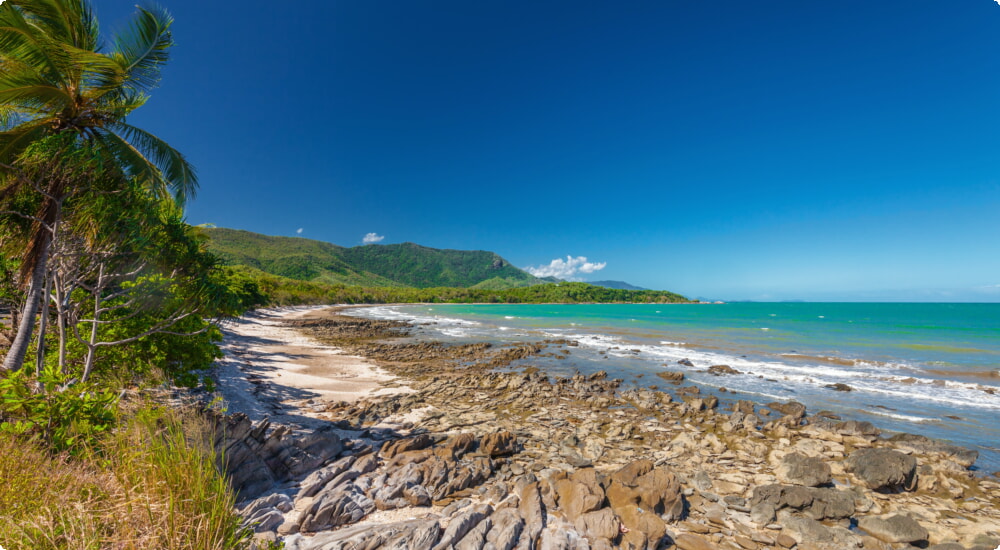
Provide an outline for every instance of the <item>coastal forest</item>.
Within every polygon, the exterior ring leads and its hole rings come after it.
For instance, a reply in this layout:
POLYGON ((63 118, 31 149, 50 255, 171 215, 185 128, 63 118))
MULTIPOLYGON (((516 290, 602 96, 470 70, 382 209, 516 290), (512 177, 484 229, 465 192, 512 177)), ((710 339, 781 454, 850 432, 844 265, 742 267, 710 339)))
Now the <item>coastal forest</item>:
POLYGON ((178 150, 156 136, 155 129, 130 125, 129 118, 155 91, 174 44, 171 14, 157 8, 137 8, 127 26, 114 36, 104 36, 92 5, 86 0, 7 0, 0 8, 0 308, 3 312, 0 341, 4 359, 0 374, 0 537, 6 548, 103 548, 109 540, 124 548, 242 548, 251 542, 233 508, 234 496, 219 471, 205 412, 175 405, 176 387, 187 387, 210 397, 214 384, 206 371, 220 355, 221 323, 257 307, 296 304, 418 302, 680 302, 686 298, 669 292, 621 290, 535 278, 492 252, 437 250, 410 243, 346 248, 301 238, 267 237, 243 231, 191 226, 184 217, 184 206, 198 191, 197 171, 178 150))

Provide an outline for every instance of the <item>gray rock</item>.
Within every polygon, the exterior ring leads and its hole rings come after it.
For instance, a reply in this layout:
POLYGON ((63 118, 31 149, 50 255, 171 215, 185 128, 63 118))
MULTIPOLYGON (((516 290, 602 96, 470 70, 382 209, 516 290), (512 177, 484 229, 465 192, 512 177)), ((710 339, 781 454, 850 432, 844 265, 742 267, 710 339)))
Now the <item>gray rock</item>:
POLYGON ((319 492, 330 480, 335 478, 351 467, 357 459, 357 456, 350 456, 341 459, 325 467, 316 470, 309 474, 302 482, 298 498, 308 497, 313 496, 319 492))
POLYGON ((875 448, 873 449, 861 449, 853 452, 846 462, 846 468, 864 482, 868 488, 878 491, 905 490, 913 490, 916 485, 916 470, 917 462, 915 458, 890 449, 875 448))
POLYGON ((299 525, 301 531, 310 532, 316 532, 344 525, 356 523, 376 509, 375 503, 369 498, 356 486, 352 482, 324 492, 314 500, 312 504, 302 516, 299 525))
POLYGON ((912 518, 901 514, 887 516, 867 516, 860 518, 858 524, 859 528, 867 532, 877 539, 891 543, 907 543, 925 541, 929 535, 928 531, 912 518))
POLYGON ((759 524, 769 523, 773 514, 770 510, 779 511, 787 508, 805 513, 815 520, 848 518, 855 513, 854 493, 830 488, 814 488, 799 486, 775 484, 755 487, 750 503, 752 520, 759 524))
POLYGON ((843 550, 862 546, 862 540, 848 530, 840 527, 828 527, 813 519, 791 516, 783 516, 778 521, 783 526, 782 534, 789 536, 798 543, 808 542, 811 548, 819 550, 843 550))
POLYGON ((487 534, 487 544, 496 550, 512 550, 517 544, 525 525, 524 521, 513 508, 505 508, 497 511, 491 518, 494 525, 487 534))
POLYGON ((767 407, 782 414, 786 420, 793 423, 797 423, 805 417, 806 411, 806 406, 801 403, 794 401, 790 401, 785 403, 776 402, 768 403, 767 407))
POLYGON ((888 439, 895 447, 906 449, 920 454, 941 453, 962 466, 968 468, 972 466, 978 458, 978 451, 931 439, 921 435, 902 433, 888 439))
POLYGON ((482 550, 487 541, 486 537, 492 526, 492 520, 488 517, 486 517, 467 533, 458 543, 452 547, 456 550, 482 550))
POLYGON ((809 487, 815 487, 829 483, 831 472, 830 466, 819 458, 809 457, 799 453, 792 453, 785 456, 775 473, 779 480, 787 483, 809 487))
POLYGON ((433 550, 447 550, 460 541, 474 528, 494 511, 491 506, 484 504, 472 506, 453 518, 435 546, 433 550))

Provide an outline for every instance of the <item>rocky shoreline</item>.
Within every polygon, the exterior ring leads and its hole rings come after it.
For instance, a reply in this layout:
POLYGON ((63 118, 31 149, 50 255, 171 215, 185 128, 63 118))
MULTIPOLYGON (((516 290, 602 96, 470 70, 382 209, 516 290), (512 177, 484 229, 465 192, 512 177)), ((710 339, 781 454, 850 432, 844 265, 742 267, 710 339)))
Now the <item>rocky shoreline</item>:
POLYGON ((282 414, 280 422, 253 422, 245 415, 215 415, 217 442, 241 501, 241 511, 261 541, 282 541, 287 550, 406 548, 440 549, 550 549, 655 548, 751 550, 776 549, 914 548, 995 550, 1000 544, 1000 479, 971 474, 976 452, 915 435, 901 434, 885 439, 872 424, 808 414, 804 406, 794 402, 756 406, 750 401, 722 402, 683 385, 683 375, 663 375, 669 390, 627 389, 602 374, 552 379, 535 369, 504 369, 511 361, 548 353, 545 343, 504 346, 485 344, 454 345, 406 340, 409 324, 343 316, 327 310, 285 323, 320 341, 366 359, 401 379, 413 392, 374 396, 354 402, 307 401, 296 405, 308 419, 282 414))

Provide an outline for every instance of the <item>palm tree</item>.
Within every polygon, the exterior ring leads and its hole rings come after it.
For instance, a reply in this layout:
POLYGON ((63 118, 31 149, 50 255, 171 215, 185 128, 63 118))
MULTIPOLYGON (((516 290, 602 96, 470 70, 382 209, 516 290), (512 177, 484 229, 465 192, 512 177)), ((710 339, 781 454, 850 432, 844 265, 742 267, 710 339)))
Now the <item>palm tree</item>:
POLYGON ((29 345, 38 308, 45 293, 45 277, 51 243, 63 214, 64 201, 80 188, 86 186, 87 172, 70 170, 59 159, 63 154, 85 149, 114 165, 120 172, 123 184, 129 177, 141 181, 152 193, 174 197, 180 204, 197 189, 195 174, 183 155, 155 136, 125 122, 127 115, 145 103, 149 91, 158 85, 161 70, 173 42, 169 28, 173 19, 160 8, 139 8, 127 29, 112 39, 110 49, 104 52, 97 22, 88 0, 8 0, 0 6, 0 201, 30 192, 39 195, 33 211, 5 211, 31 222, 22 256, 21 283, 26 295, 17 333, 3 364, 3 370, 19 370, 29 345), (22 160, 28 150, 41 143, 56 143, 51 170, 24 170, 22 160))

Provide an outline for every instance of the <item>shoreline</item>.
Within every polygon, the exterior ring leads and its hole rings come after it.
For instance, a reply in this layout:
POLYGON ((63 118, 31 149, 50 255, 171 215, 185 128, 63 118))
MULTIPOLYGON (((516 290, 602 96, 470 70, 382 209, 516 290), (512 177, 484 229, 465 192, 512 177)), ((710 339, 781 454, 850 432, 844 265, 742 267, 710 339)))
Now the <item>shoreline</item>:
POLYGON ((367 540, 388 532, 411 543, 419 536, 446 537, 456 520, 474 524, 460 538, 480 529, 483 542, 507 520, 536 542, 576 541, 564 548, 600 548, 627 543, 646 549, 654 541, 672 541, 680 548, 751 548, 847 548, 863 542, 866 548, 895 548, 871 521, 904 515, 915 522, 929 543, 958 541, 973 549, 981 542, 1000 544, 1000 483, 971 476, 965 450, 919 439, 880 440, 875 427, 865 422, 836 423, 794 407, 770 411, 739 401, 732 412, 719 410, 716 398, 692 393, 675 402, 669 394, 643 389, 619 390, 620 382, 595 375, 553 380, 529 370, 496 373, 498 364, 543 353, 545 346, 448 346, 427 342, 393 343, 409 330, 409 324, 337 315, 341 308, 325 307, 288 315, 291 329, 366 362, 405 383, 411 392, 382 395, 360 392, 358 401, 313 403, 308 415, 333 427, 344 450, 300 478, 278 483, 245 507, 247 517, 271 516, 260 536, 285 539, 286 548, 308 550, 339 542, 367 540), (915 459, 909 486, 872 490, 846 459, 864 449, 879 449, 915 459), (646 508, 657 512, 637 515, 615 493, 625 471, 633 472, 635 484, 651 475, 674 489, 646 508), (828 479, 820 483, 805 483, 787 470, 801 456, 828 479), (353 472, 353 481, 336 483, 328 477, 315 494, 309 479, 328 469, 353 472), (795 488, 817 503, 791 508, 781 495, 795 488), (348 517, 325 516, 326 504, 344 507, 349 501, 358 512, 348 517), (452 472, 436 483, 428 478, 431 462, 452 472), (843 508, 826 518, 827 498, 837 500, 843 508), (288 511, 260 503, 287 497, 288 511), (580 509, 576 494, 596 494, 580 509))

